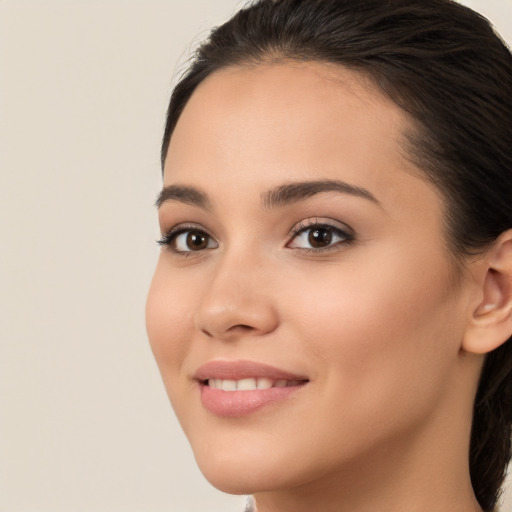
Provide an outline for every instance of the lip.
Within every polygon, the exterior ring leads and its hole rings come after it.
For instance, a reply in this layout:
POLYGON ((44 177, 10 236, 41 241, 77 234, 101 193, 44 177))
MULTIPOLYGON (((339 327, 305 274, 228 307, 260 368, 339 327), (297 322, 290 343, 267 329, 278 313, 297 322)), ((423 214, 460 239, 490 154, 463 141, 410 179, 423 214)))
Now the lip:
POLYGON ((307 376, 286 371, 270 365, 253 361, 243 360, 230 361, 226 360, 215 360, 207 363, 198 368, 193 378, 199 381, 204 381, 210 378, 239 380, 246 378, 251 378, 264 377, 272 379, 297 380, 301 381, 308 380, 307 376))
POLYGON ((284 370, 262 363, 242 360, 232 361, 219 360, 209 362, 199 367, 194 375, 199 387, 202 405, 212 414, 223 417, 242 417, 247 416, 271 405, 284 402, 305 386, 309 380, 306 376, 284 370), (237 380, 262 377, 277 380, 298 381, 300 384, 284 387, 274 387, 265 389, 226 391, 207 386, 207 379, 237 380))

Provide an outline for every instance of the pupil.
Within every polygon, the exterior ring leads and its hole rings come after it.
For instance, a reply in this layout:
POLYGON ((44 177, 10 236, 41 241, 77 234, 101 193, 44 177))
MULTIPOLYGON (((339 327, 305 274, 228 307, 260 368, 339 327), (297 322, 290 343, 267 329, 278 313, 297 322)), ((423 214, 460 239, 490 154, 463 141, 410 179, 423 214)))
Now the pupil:
POLYGON ((207 244, 207 237, 203 234, 195 232, 190 232, 187 237, 187 246, 192 250, 200 250, 206 248, 207 244))
POLYGON ((314 247, 322 247, 326 246, 330 244, 332 240, 332 234, 329 230, 322 228, 316 228, 318 229, 311 230, 309 236, 309 243, 314 247))

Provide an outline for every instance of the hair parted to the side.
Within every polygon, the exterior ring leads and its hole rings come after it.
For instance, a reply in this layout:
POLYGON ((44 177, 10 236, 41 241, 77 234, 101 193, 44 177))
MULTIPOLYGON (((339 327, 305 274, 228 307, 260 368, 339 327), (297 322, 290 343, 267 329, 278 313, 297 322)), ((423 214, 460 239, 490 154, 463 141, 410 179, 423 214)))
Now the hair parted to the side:
MULTIPOLYGON (((336 63, 360 72, 371 78, 381 91, 407 112, 415 122, 416 130, 408 135, 408 152, 417 166, 440 190, 445 200, 448 243, 456 258, 486 249, 503 231, 512 228, 512 57, 507 47, 495 33, 487 20, 470 9, 450 0, 259 0, 239 12, 228 22, 214 30, 207 41, 200 47, 190 68, 175 88, 169 106, 161 154, 163 167, 173 131, 186 104, 197 86, 213 72, 231 66, 287 60, 336 63)), ((494 511, 511 454, 512 409, 512 338, 487 356, 476 397, 469 457, 472 482, 477 499, 485 512, 494 511)))

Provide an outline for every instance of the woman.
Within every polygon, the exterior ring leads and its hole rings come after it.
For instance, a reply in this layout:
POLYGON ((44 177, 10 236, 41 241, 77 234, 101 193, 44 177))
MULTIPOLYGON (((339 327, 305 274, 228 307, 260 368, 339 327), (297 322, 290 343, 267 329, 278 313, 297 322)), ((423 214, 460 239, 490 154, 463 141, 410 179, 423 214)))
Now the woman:
POLYGON ((338 511, 490 512, 495 509, 510 454, 512 414, 512 198, 512 56, 483 17, 449 0, 259 0, 213 32, 172 94, 162 149, 164 187, 158 198, 162 251, 146 305, 148 333, 169 397, 206 479, 224 492, 254 495, 257 512, 338 511))

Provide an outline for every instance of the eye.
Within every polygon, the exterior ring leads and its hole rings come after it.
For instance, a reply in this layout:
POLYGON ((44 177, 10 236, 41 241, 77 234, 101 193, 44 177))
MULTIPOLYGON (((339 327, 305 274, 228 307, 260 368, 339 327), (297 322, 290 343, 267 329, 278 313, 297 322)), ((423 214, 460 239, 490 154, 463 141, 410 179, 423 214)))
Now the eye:
POLYGON ((337 248, 337 246, 351 244, 354 240, 354 236, 348 227, 344 228, 323 222, 319 222, 315 220, 310 220, 302 223, 292 229, 292 239, 286 247, 312 251, 319 251, 337 248))
POLYGON ((178 226, 163 236, 161 240, 158 241, 159 244, 169 246, 175 253, 184 253, 199 252, 204 250, 217 248, 218 244, 209 234, 202 230, 195 227, 178 226))

